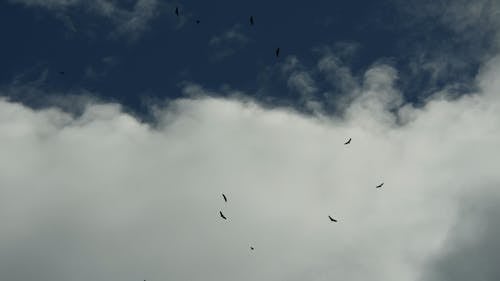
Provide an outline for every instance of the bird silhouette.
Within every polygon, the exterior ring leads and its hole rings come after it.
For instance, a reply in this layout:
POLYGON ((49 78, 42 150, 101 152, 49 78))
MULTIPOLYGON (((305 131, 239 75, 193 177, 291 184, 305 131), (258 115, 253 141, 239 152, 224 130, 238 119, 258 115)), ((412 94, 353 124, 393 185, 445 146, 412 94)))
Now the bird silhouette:
POLYGON ((250 249, 253 250, 254 250, 254 247, 251 246, 250 249))
POLYGON ((350 137, 349 140, 344 143, 344 145, 350 144, 352 139, 350 137))
POLYGON ((225 194, 222 193, 222 196, 225 202, 227 202, 227 196, 226 198, 225 194))
POLYGON ((279 57, 280 48, 277 48, 275 52, 277 58, 278 57, 279 57))
POLYGON ((175 12, 176 16, 179 16, 179 10, 177 6, 175 9, 175 12))
POLYGON ((329 216, 330 221, 335 222, 337 222, 337 220, 333 218, 329 215, 328 218, 329 216))
POLYGON ((376 188, 380 188, 385 184, 383 183, 382 183, 378 185, 377 184, 376 188))
POLYGON ((250 25, 254 25, 254 21, 253 16, 250 16, 249 22, 250 20, 250 25))
POLYGON ((219 212, 221 217, 225 220, 227 220, 227 219, 221 211, 219 212))

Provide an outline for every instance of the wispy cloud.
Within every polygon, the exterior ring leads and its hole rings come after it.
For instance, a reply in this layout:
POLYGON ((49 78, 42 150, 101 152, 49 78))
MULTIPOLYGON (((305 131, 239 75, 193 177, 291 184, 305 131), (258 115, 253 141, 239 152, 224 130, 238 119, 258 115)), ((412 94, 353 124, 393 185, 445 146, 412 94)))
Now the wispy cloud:
POLYGON ((497 54, 500 46, 500 6, 497 1, 485 0, 472 1, 456 0, 441 0, 437 1, 423 0, 412 0, 408 1, 390 0, 396 4, 401 30, 408 34, 401 44, 405 46, 401 49, 411 50, 408 55, 410 73, 404 81, 408 90, 418 89, 421 96, 427 96, 444 86, 448 87, 450 80, 454 80, 462 94, 472 89, 466 86, 472 84, 477 67, 497 54), (425 92, 419 90, 425 85, 425 92), (448 40, 439 40, 444 37, 448 40))
POLYGON ((209 40, 209 44, 214 50, 213 60, 219 60, 228 57, 232 55, 240 48, 246 45, 250 40, 241 30, 241 25, 237 24, 228 30, 219 35, 214 36, 209 40))
POLYGON ((300 101, 308 111, 314 112, 318 112, 322 111, 321 103, 316 100, 315 94, 317 93, 318 89, 315 81, 312 77, 314 71, 307 70, 298 59, 297 57, 293 56, 288 56, 285 61, 281 66, 281 70, 283 74, 286 78, 286 84, 289 90, 299 95, 299 99, 300 101))
POLYGON ((55 13, 58 17, 62 19, 69 28, 75 31, 77 29, 71 20, 70 12, 83 9, 86 12, 99 17, 105 18, 111 21, 115 28, 115 34, 119 36, 125 35, 134 40, 141 36, 141 34, 149 28, 151 21, 159 15, 162 9, 169 5, 162 5, 158 0, 136 0, 132 8, 128 9, 122 6, 115 1, 103 0, 9 0, 11 3, 22 4, 28 7, 35 8, 42 8, 55 13))
POLYGON ((85 68, 84 77, 88 79, 98 79, 106 76, 109 72, 114 67, 119 63, 119 58, 115 56, 106 56, 101 59, 98 63, 91 65, 90 65, 85 68))
POLYGON ((244 44, 248 42, 250 40, 239 30, 241 29, 241 25, 237 24, 231 28, 220 35, 212 37, 209 42, 209 45, 213 46, 217 46, 222 44, 231 43, 244 44))

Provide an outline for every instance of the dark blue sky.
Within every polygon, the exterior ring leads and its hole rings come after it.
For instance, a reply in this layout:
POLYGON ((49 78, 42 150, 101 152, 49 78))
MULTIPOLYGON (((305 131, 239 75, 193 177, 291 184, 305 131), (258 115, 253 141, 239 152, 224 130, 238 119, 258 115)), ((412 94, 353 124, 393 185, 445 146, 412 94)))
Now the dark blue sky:
MULTIPOLYGON (((175 98, 182 95, 181 89, 185 82, 197 83, 209 89, 220 89, 224 84, 259 99, 268 95, 278 103, 295 104, 296 97, 286 88, 286 79, 279 75, 276 70, 288 56, 296 56, 305 67, 313 68, 320 56, 319 49, 330 48, 341 53, 341 44, 356 46, 343 62, 350 68, 354 76, 361 76, 369 66, 381 60, 392 63, 399 71, 398 85, 409 102, 417 102, 422 97, 453 82, 460 82, 457 92, 467 89, 481 59, 474 54, 488 49, 488 34, 478 37, 462 37, 432 16, 420 16, 407 5, 403 10, 399 1, 290 1, 278 3, 263 1, 186 1, 175 3, 162 2, 154 7, 154 15, 140 30, 120 32, 126 15, 105 16, 84 5, 58 8, 26 5, 31 0, 24 0, 19 3, 4 1, 0 4, 0 31, 2 38, 0 57, 0 84, 4 87, 13 83, 27 83, 39 80, 37 87, 47 92, 64 93, 84 88, 107 100, 115 100, 134 110, 141 111, 141 101, 146 97, 161 98, 175 98), (420 60, 428 62, 439 61, 446 66, 438 71, 413 66, 420 60), (176 18, 173 11, 176 5, 180 6, 181 16, 176 18), (255 25, 250 27, 248 19, 251 14, 255 17, 255 25), (281 47, 280 59, 274 56, 275 47, 281 47), (224 34, 232 30, 236 36, 224 39, 224 34), (201 24, 194 24, 197 18, 201 24), (447 61, 448 54, 453 60, 447 61)), ((321 89, 343 95, 342 91, 312 74, 321 89)), ((124 11, 133 11, 135 1, 116 1, 114 5, 124 11)), ((16 99, 28 101, 21 95, 16 99)))

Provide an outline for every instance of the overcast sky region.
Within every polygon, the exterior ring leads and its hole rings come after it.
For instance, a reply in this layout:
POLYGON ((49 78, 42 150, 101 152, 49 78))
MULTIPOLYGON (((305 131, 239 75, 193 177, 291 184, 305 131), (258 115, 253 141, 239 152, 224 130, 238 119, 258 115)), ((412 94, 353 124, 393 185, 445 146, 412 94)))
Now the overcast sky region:
POLYGON ((0 3, 0 179, 0 280, 25 281, 140 281, 144 280, 265 281, 335 280, 358 281, 500 281, 500 68, 500 2, 492 0, 412 0, 291 2, 287 5, 270 4, 264 1, 203 3, 150 0, 8 0, 0 3))

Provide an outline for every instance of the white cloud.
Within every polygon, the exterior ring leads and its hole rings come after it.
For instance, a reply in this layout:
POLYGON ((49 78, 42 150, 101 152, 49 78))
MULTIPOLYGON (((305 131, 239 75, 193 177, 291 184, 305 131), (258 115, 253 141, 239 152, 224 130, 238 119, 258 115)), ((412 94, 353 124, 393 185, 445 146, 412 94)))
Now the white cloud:
MULTIPOLYGON (((173 101, 167 108, 159 108, 155 127, 141 123, 114 104, 89 103, 81 116, 75 117, 54 108, 36 111, 4 99, 0 103, 0 216, 2 224, 0 243, 0 276, 6 280, 330 280, 418 280, 428 272, 428 262, 446 246, 463 199, 471 193, 491 197, 500 191, 488 187, 499 185, 500 102, 496 95, 498 91, 499 60, 491 60, 478 77, 481 92, 453 100, 437 97, 418 110, 408 105, 399 110, 400 94, 393 87, 398 71, 386 65, 376 65, 365 73, 360 93, 348 107, 342 119, 324 116, 317 118, 302 115, 286 109, 264 109, 253 102, 203 97, 203 87, 187 86, 192 98, 173 101), (396 126, 393 111, 407 122, 396 126), (221 209, 229 220, 224 222, 217 216, 221 209), (338 218, 340 223, 329 223, 328 214, 338 218), (224 191, 230 202, 224 203, 219 195, 224 191), (347 137, 354 138, 349 146, 342 145, 347 137), (386 182, 380 191, 373 187, 380 182, 386 182)), ((485 267, 496 268, 495 259, 485 267)))
POLYGON ((439 255, 429 261, 429 270, 425 272, 423 280, 430 281, 440 281, 483 280, 497 280, 500 276, 500 268, 494 264, 500 257, 500 245, 497 241, 500 234, 500 224, 498 218, 500 214, 500 208, 498 208, 498 192, 494 191, 493 193, 476 195, 470 196, 462 202, 459 212, 460 219, 450 230, 449 238, 444 245, 443 249, 439 255))
POLYGON ((311 77, 308 72, 304 71, 294 71, 288 79, 287 84, 289 88, 299 93, 304 99, 309 100, 313 98, 313 94, 317 91, 314 80, 311 77))
POLYGON ((289 90, 299 95, 298 99, 304 106, 308 110, 315 113, 319 113, 323 111, 322 104, 317 100, 316 95, 319 90, 313 77, 314 73, 314 69, 308 69, 300 62, 296 56, 288 56, 283 63, 278 66, 280 66, 281 74, 286 77, 286 84, 289 90))
POLYGON ((340 58, 333 53, 327 52, 320 59, 317 64, 317 68, 319 71, 332 86, 339 91, 346 94, 350 93, 355 94, 358 90, 358 83, 357 79, 352 72, 349 66, 348 66, 341 61, 340 58))
POLYGON ((357 113, 359 109, 352 109, 357 106, 371 108, 376 112, 384 112, 397 109, 403 102, 402 94, 394 85, 398 78, 397 72, 392 66, 379 62, 375 63, 363 73, 355 75, 341 57, 348 58, 353 55, 357 47, 353 44, 344 43, 335 45, 335 53, 329 46, 317 50, 320 54, 316 64, 311 67, 306 66, 295 56, 289 56, 280 64, 278 69, 285 78, 288 89, 299 94, 299 100, 304 104, 305 108, 317 113, 325 113, 324 106, 334 105, 335 111, 344 114, 348 108, 357 113), (323 96, 319 96, 321 91, 323 96))

